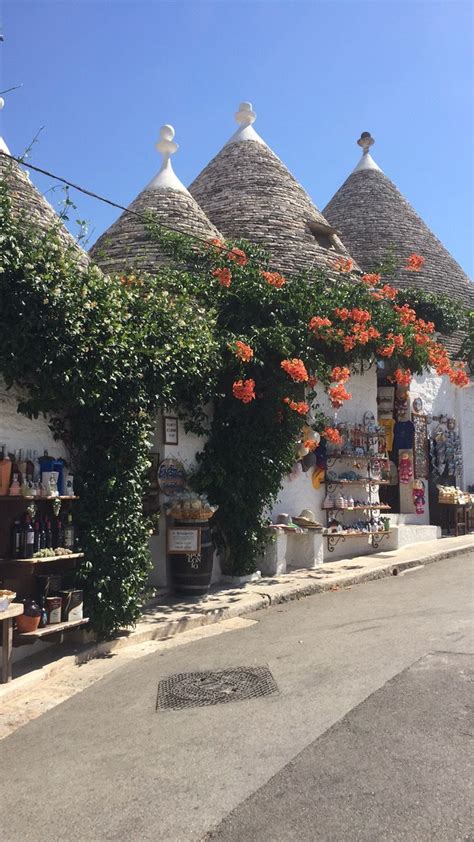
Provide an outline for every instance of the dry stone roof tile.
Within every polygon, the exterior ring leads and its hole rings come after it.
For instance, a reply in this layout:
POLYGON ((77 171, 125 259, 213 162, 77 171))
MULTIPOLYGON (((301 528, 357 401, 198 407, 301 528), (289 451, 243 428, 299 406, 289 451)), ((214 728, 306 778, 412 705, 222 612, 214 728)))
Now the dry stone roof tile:
POLYGON ((203 170, 190 186, 190 192, 224 236, 230 239, 244 238, 267 249, 271 256, 273 267, 289 273, 315 268, 329 268, 338 254, 350 256, 337 235, 331 235, 326 246, 318 244, 317 235, 323 243, 322 231, 313 232, 310 224, 329 227, 326 220, 305 191, 278 157, 261 141, 246 139, 234 142, 232 138, 203 170))

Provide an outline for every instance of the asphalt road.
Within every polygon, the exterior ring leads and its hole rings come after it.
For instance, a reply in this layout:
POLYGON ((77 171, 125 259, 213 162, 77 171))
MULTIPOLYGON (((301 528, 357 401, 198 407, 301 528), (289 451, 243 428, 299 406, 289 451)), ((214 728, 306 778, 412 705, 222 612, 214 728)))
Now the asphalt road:
POLYGON ((474 840, 471 809, 468 743, 472 728, 472 691, 469 687, 469 656, 474 650, 472 623, 474 554, 440 562, 404 576, 376 581, 341 592, 328 592, 256 613, 245 628, 148 656, 118 670, 14 733, 0 744, 1 839, 6 842, 51 840, 164 840, 172 842, 203 838, 271 842, 278 840, 444 840, 474 840), (155 710, 158 681, 174 673, 268 664, 280 691, 264 698, 185 710, 155 710))

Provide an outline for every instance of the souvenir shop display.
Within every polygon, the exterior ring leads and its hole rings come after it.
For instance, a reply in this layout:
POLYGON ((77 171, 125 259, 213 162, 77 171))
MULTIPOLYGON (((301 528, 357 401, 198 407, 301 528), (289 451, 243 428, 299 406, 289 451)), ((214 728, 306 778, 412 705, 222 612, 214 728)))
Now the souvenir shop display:
POLYGON ((463 461, 460 435, 456 429, 456 424, 455 419, 444 416, 440 416, 435 428, 430 431, 430 454, 431 462, 434 473, 441 477, 444 475, 448 477, 461 477, 463 468, 463 461))
POLYGON ((425 415, 412 414, 412 422, 414 426, 414 474, 415 478, 427 478, 429 474, 428 440, 427 425, 427 420, 425 415))
POLYGON ((416 514, 423 514, 425 509, 425 486, 423 480, 417 479, 413 484, 413 501, 415 508, 416 514))
POLYGON ((16 603, 23 603, 23 613, 15 617, 16 629, 14 642, 22 643, 25 635, 31 640, 87 624, 89 618, 83 618, 82 591, 75 589, 76 567, 79 559, 83 559, 73 506, 77 498, 74 492, 74 476, 67 471, 66 461, 50 456, 46 450, 41 457, 33 450, 16 450, 9 452, 4 443, 0 447, 0 587, 15 594, 16 603), (69 607, 63 610, 63 594, 75 594, 69 598, 69 607))
POLYGON ((389 506, 380 502, 379 495, 379 486, 389 483, 389 462, 386 450, 386 431, 376 423, 372 412, 366 412, 363 425, 340 424, 338 428, 342 438, 342 443, 336 447, 332 445, 328 446, 327 466, 325 478, 326 493, 323 506, 326 513, 327 525, 324 531, 328 544, 328 551, 333 552, 338 542, 349 537, 367 537, 374 548, 378 547, 383 538, 390 533, 390 520, 382 516, 382 511, 390 510, 389 506), (355 489, 346 495, 343 490, 345 485, 359 487, 361 494, 356 494, 355 489), (344 518, 349 511, 353 515, 350 521, 344 518), (364 512, 361 517, 354 516, 354 512, 364 512))
POLYGON ((413 478, 413 466, 412 451, 401 451, 399 454, 399 467, 398 465, 399 479, 400 483, 407 484, 411 482, 413 478))

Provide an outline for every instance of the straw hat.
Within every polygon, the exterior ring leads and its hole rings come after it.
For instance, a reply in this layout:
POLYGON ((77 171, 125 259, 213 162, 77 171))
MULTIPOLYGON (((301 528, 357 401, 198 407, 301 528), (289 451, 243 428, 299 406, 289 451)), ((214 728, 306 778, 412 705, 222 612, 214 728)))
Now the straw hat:
POLYGON ((315 514, 310 510, 304 508, 298 517, 294 517, 294 522, 299 526, 311 529, 322 529, 322 525, 316 521, 315 514))

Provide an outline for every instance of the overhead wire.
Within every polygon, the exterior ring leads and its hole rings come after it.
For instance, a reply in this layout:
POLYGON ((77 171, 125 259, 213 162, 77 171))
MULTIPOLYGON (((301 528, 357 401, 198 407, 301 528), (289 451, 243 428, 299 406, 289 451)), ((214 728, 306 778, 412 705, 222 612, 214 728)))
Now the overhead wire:
MULTIPOLYGON (((72 182, 43 168, 34 165, 29 162, 0 150, 0 155, 10 159, 18 164, 55 180, 81 193, 139 219, 145 223, 149 223, 150 219, 140 212, 135 211, 72 182)), ((166 231, 188 237, 194 241, 209 245, 209 238, 205 238, 190 232, 185 232, 159 221, 153 220, 154 224, 166 231)), ((295 276, 294 273, 285 272, 285 276, 290 277, 295 276)))

